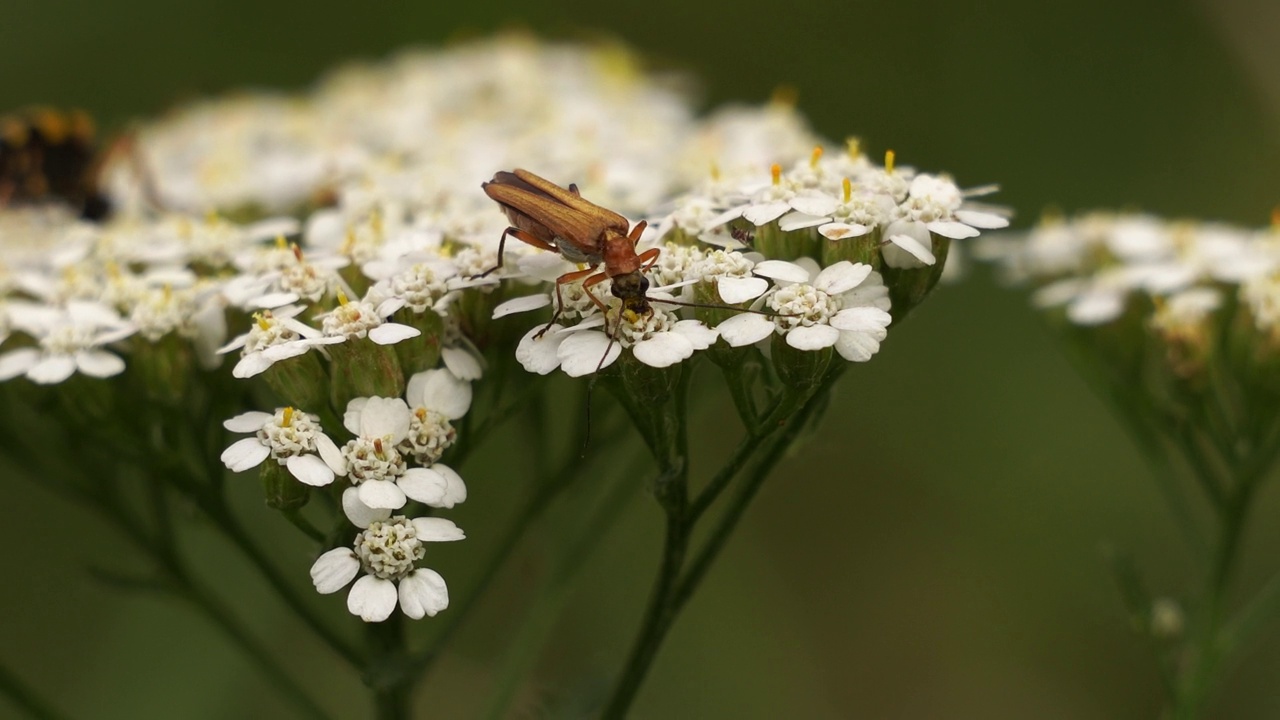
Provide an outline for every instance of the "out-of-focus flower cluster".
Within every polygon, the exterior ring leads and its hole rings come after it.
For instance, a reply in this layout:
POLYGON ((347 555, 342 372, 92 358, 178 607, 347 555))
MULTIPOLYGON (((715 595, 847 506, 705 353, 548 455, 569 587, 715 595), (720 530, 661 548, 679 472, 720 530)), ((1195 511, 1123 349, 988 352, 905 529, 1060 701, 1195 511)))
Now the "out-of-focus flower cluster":
POLYGON ((1220 429, 1225 447, 1232 447, 1240 437, 1266 434, 1276 420, 1274 400, 1280 391, 1280 311, 1280 225, 1255 230, 1221 224, 1163 220, 1149 215, 1096 212, 1071 219, 1050 217, 1024 237, 998 236, 984 238, 977 253, 997 264, 1008 280, 1035 285, 1033 300, 1072 340, 1080 358, 1102 372, 1116 394, 1140 400, 1176 424, 1201 415, 1211 406, 1231 427, 1205 422, 1202 427, 1220 429))
POLYGON ((311 572, 318 590, 334 593, 364 571, 349 595, 349 608, 367 620, 383 620, 398 605, 411 617, 434 614, 448 603, 443 579, 418 565, 425 543, 463 537, 448 520, 411 516, 423 507, 448 508, 466 498, 462 479, 440 460, 456 437, 452 423, 468 412, 473 384, 507 352, 533 373, 591 374, 623 358, 654 368, 667 368, 715 346, 727 351, 772 343, 773 355, 831 351, 852 362, 874 356, 892 323, 921 301, 942 274, 950 244, 1008 224, 1002 212, 977 205, 950 178, 868 158, 852 140, 838 146, 816 136, 788 103, 728 108, 698 119, 673 81, 641 73, 635 58, 619 48, 540 44, 522 38, 505 38, 342 69, 302 95, 246 94, 191 104, 138 129, 131 156, 109 165, 104 180, 116 212, 109 221, 92 225, 53 205, 6 207, 0 214, 0 377, 56 385, 78 374, 98 379, 137 374, 157 402, 175 402, 230 356, 231 376, 267 386, 276 404, 244 408, 225 427, 250 436, 228 446, 222 460, 234 471, 260 468, 270 505, 290 512, 327 487, 358 533, 353 545, 323 554, 311 572), (652 313, 623 312, 605 281, 591 290, 555 279, 581 268, 558 254, 509 241, 500 273, 498 247, 508 220, 480 188, 497 170, 524 167, 558 184, 576 183, 583 198, 649 225, 635 251, 659 249, 650 273, 652 313), (502 317, 553 305, 558 314, 521 325, 502 317))

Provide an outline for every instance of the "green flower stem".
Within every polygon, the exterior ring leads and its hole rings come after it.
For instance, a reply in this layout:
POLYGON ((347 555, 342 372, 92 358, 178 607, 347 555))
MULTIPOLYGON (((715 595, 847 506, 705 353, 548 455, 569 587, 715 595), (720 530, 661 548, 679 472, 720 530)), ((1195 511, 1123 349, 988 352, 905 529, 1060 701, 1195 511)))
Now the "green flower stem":
POLYGON ((281 510, 281 514, 293 525, 300 531, 309 538, 319 544, 324 544, 326 537, 325 533, 319 529, 302 515, 298 508, 281 510))
MULTIPOLYGON (((165 577, 164 589, 188 603, 201 612, 250 658, 255 662, 272 681, 272 685, 296 705, 306 717, 327 718, 327 713, 307 695, 306 691, 291 678, 269 653, 236 618, 227 606, 218 600, 212 589, 196 581, 182 563, 166 521, 159 524, 154 537, 122 504, 104 498, 92 504, 111 520, 137 547, 152 558, 165 577)), ((161 493, 152 492, 152 514, 168 516, 168 510, 161 493)), ((162 488, 159 482, 152 481, 152 487, 162 488)))
MULTIPOLYGON (((623 718, 627 713, 672 624, 725 544, 763 481, 799 435, 811 411, 821 403, 810 402, 819 394, 827 392, 842 370, 843 366, 827 373, 820 382, 810 386, 793 387, 790 393, 777 403, 767 416, 744 440, 726 465, 707 486, 694 504, 690 504, 684 492, 687 487, 687 447, 681 446, 680 462, 669 470, 679 474, 677 482, 682 494, 674 498, 658 497, 666 513, 666 536, 659 570, 640 632, 618 681, 602 714, 604 718, 623 718), (690 538, 697 519, 726 487, 730 481, 757 453, 761 457, 744 485, 692 562, 686 563, 690 538)), ((658 488, 664 487, 664 478, 659 477, 658 488)))
MULTIPOLYGON (((565 534, 548 554, 555 565, 543 577, 533 593, 534 598, 513 638, 494 687, 485 717, 496 720, 510 716, 509 707, 519 687, 529 679, 540 652, 553 632, 559 617, 558 609, 562 607, 573 586, 572 581, 616 523, 617 518, 633 495, 633 488, 626 480, 627 473, 623 472, 621 477, 612 478, 604 498, 588 516, 589 520, 574 532, 565 534)), ((623 464, 624 469, 633 465, 623 464)))
MULTIPOLYGON (((274 686, 308 717, 325 718, 326 714, 252 636, 227 607, 217 600, 213 591, 192 578, 176 552, 161 483, 151 478, 148 495, 160 538, 154 537, 126 506, 113 482, 103 482, 101 478, 88 478, 86 467, 98 469, 109 466, 91 463, 73 464, 63 455, 36 452, 34 448, 26 447, 23 456, 43 466, 37 476, 80 478, 74 487, 88 490, 76 493, 74 499, 106 518, 130 541, 146 555, 152 558, 165 577, 165 583, 159 586, 191 604, 222 630, 229 640, 259 665, 274 682, 274 686)), ((11 439, 21 443, 24 433, 7 433, 11 439)))
POLYGON ((780 435, 769 443, 761 458, 754 466, 680 581, 673 603, 677 613, 692 595, 717 557, 763 483, 794 443, 807 423, 809 416, 820 404, 814 399, 828 392, 843 370, 842 366, 829 373, 821 386, 806 397, 806 401, 792 415, 781 420, 780 435))
POLYGON ((393 612, 387 619, 379 623, 368 623, 365 628, 367 639, 369 662, 364 675, 365 682, 372 692, 376 720, 406 720, 412 716, 412 692, 415 678, 407 661, 404 616, 399 612, 393 612))
POLYGON ((232 514, 221 497, 214 499, 197 497, 197 503, 216 526, 262 576, 277 595, 326 645, 353 667, 360 667, 364 661, 359 651, 327 624, 319 615, 302 597, 294 586, 279 571, 262 550, 248 535, 232 514))
POLYGON ((1220 665, 1224 658, 1223 647, 1220 641, 1219 629, 1223 622, 1226 599, 1234 569, 1239 556, 1239 546, 1244 530, 1253 495, 1264 467, 1255 462, 1250 462, 1238 472, 1237 482, 1220 517, 1219 538, 1199 610, 1200 623, 1191 646, 1192 663, 1176 700, 1173 716, 1177 720, 1193 720, 1200 716, 1218 678, 1220 665))
POLYGON ((4 664, 0 664, 0 694, 9 699, 11 703, 35 720, 62 720, 67 717, 56 710, 19 677, 8 669, 4 664))

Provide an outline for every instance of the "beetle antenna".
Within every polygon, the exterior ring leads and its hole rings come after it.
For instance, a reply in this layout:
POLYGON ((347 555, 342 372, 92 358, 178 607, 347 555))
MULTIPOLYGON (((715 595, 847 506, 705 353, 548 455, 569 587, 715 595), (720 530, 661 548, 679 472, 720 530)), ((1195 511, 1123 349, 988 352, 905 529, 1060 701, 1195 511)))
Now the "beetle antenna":
POLYGON ((723 309, 762 315, 768 317, 789 317, 789 315, 775 312, 748 308, 743 308, 735 306, 722 304, 698 303, 673 300, 669 300, 664 298, 647 298, 651 303, 658 304, 667 304, 688 307, 714 309, 723 309))

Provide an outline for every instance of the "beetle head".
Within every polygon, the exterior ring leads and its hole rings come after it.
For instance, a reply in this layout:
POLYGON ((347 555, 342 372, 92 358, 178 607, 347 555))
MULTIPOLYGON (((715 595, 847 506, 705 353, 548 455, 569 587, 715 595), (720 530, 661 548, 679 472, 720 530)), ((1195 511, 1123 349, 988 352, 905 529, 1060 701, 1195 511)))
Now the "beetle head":
POLYGON ((624 309, 641 314, 646 314, 650 312, 650 308, 646 294, 649 287, 649 281, 639 272, 629 272, 612 277, 611 293, 622 301, 624 309))

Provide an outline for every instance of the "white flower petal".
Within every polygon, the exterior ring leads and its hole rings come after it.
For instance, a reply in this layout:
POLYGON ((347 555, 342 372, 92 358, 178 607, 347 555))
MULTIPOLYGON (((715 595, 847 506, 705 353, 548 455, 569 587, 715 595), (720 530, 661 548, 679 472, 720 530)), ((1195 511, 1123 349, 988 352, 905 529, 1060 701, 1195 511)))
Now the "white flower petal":
POLYGON ((372 509, 398 509, 404 506, 407 500, 405 493, 393 482, 385 480, 367 480, 358 485, 359 500, 372 509))
POLYGON ((718 293, 723 301, 728 304, 736 304, 749 301, 759 296, 768 290, 769 285, 766 280, 756 277, 719 277, 716 281, 718 293))
POLYGON ((719 332, 715 329, 707 327, 700 320, 679 320, 674 326, 673 331, 687 338, 696 350, 704 350, 714 344, 719 336, 719 332))
POLYGON ((848 261, 841 261, 823 269, 813 281, 813 287, 830 295, 840 295, 858 286, 872 274, 872 266, 862 263, 855 264, 848 261))
POLYGON ((244 379, 255 376, 265 371, 272 365, 274 361, 268 358, 261 352, 252 352, 243 356, 234 367, 232 371, 233 378, 244 379))
POLYGON ((276 292, 259 296, 250 300, 249 304, 253 307, 264 309, 273 309, 294 303, 298 301, 299 297, 296 293, 288 292, 276 292))
POLYGON ((611 341, 602 331, 586 331, 568 335, 560 345, 557 351, 562 370, 571 377, 581 377, 595 372, 603 367, 607 367, 617 360, 622 349, 619 343, 611 341))
POLYGON ((441 463, 436 463, 431 468, 445 478, 447 484, 444 496, 440 500, 436 507, 451 508, 467 499, 467 489, 465 483, 459 474, 450 467, 441 463))
POLYGON ((125 371, 125 362, 118 355, 102 350, 83 350, 75 354, 76 365, 81 372, 91 377, 104 378, 113 376, 125 371))
POLYGON ((407 436, 412 414, 404 400, 399 398, 370 397, 359 411, 359 435, 366 438, 380 438, 387 439, 391 445, 396 445, 407 436))
POLYGON ((720 323, 716 328, 720 336, 732 347, 740 347, 753 344, 770 336, 775 331, 775 324, 769 317, 752 313, 742 313, 720 323))
POLYGON ((866 362, 879 350, 880 344, 878 339, 867 334, 855 332, 841 332, 838 340, 835 345, 836 351, 845 359, 852 362, 866 362))
POLYGON ((864 225, 853 223, 832 222, 819 226, 818 231, 820 235, 830 240, 840 240, 848 238, 854 238, 863 236, 870 232, 872 228, 864 225))
POLYGON ((234 472, 241 472, 260 465, 270 454, 270 448, 255 437, 241 439, 231 445, 219 457, 226 467, 234 472))
POLYGON ((25 373, 41 358, 41 352, 35 348, 20 348, 0 355, 0 381, 9 380, 25 373))
POLYGON ((983 229, 998 229, 1007 227, 1010 223, 1009 219, 998 214, 971 210, 956 210, 953 215, 961 222, 972 227, 983 229))
POLYGON ((444 347, 441 351, 441 356, 445 365, 458 379, 471 381, 480 379, 483 374, 483 368, 479 361, 470 353, 463 349, 455 347, 444 347))
POLYGON ((560 345, 567 336, 559 332, 565 328, 554 323, 541 338, 535 337, 543 326, 535 327, 528 331, 516 347, 516 359, 527 372, 545 375, 559 367, 560 361, 557 353, 560 345))
POLYGON ((415 374, 407 381, 406 398, 412 408, 423 407, 441 414, 452 421, 464 416, 470 407, 472 399, 472 389, 470 383, 459 379, 446 369, 434 369, 415 374))
POLYGON ((369 398, 355 398, 349 401, 344 413, 343 422, 345 428, 354 435, 361 435, 360 417, 369 398))
POLYGON ((410 520, 419 539, 426 542, 444 542, 459 541, 465 539, 465 534, 454 522, 445 518, 435 517, 421 517, 410 520))
POLYGON ((320 555, 310 569, 310 574, 314 585, 317 591, 322 594, 328 594, 336 592, 346 586, 358 573, 360 569, 360 562, 351 548, 336 548, 320 555))
POLYGON ((963 223, 954 221, 935 221, 926 224, 928 228, 932 233, 953 239, 961 239, 975 237, 981 235, 978 230, 963 223))
POLYGON ((256 411, 248 411, 223 421, 223 427, 229 431, 239 433, 256 432, 275 416, 271 413, 256 411))
POLYGON ((816 325, 812 326, 802 326, 791 329, 786 335, 786 341, 789 346, 804 351, 813 351, 833 346, 839 340, 840 332, 829 325, 816 325))
POLYGON ((318 453, 323 462, 337 475, 347 475, 347 463, 339 448, 328 436, 322 433, 317 433, 314 438, 318 453))
POLYGON ((840 331, 859 332, 869 332, 882 331, 890 324, 892 319, 889 313, 874 307, 863 306, 848 308, 840 311, 831 318, 830 325, 840 331))
POLYGON ((800 212, 812 216, 830 216, 837 208, 839 204, 837 199, 824 193, 815 193, 811 194, 803 194, 793 198, 790 202, 791 207, 800 212))
POLYGON ((449 601, 447 587, 443 577, 434 571, 426 568, 419 568, 400 580, 398 587, 399 602, 403 613, 413 619, 420 619, 425 616, 433 616, 448 607, 449 601))
POLYGON ((781 201, 753 205, 743 210, 742 217, 757 226, 765 225, 780 217, 791 209, 790 203, 781 201))
POLYGON ((397 601, 397 590, 395 584, 388 580, 381 579, 371 575, 366 575, 357 580, 349 593, 347 603, 349 611, 367 622, 380 622, 386 620, 395 609, 397 601))
POLYGON ((805 283, 810 279, 810 272, 805 268, 789 261, 773 260, 765 260, 755 265, 752 270, 753 274, 779 281, 789 283, 805 283))
POLYGON ((335 475, 334 471, 317 455, 306 454, 290 457, 286 462, 286 467, 295 478, 303 484, 315 487, 322 487, 333 482, 335 475))
POLYGON ((813 215, 802 212, 791 212, 779 218, 778 223, 780 229, 785 232, 790 232, 802 229, 818 226, 828 222, 831 218, 824 215, 813 215))
POLYGON ((398 323, 384 323, 369 331, 368 338, 378 345, 391 345, 412 337, 421 336, 421 331, 410 326, 398 323))
POLYGON ((936 263, 936 258, 930 249, 916 239, 908 235, 902 234, 892 236, 887 239, 889 243, 905 251, 917 260, 926 265, 932 265, 936 263))
POLYGON ((345 515, 352 524, 361 529, 367 528, 372 522, 385 520, 389 518, 392 510, 384 508, 371 508, 359 499, 359 490, 355 487, 348 487, 342 493, 342 505, 345 515))
POLYGON ((410 468, 396 482, 397 486, 401 489, 408 498, 435 507, 444 495, 447 487, 447 479, 431 468, 410 468))
POLYGON ((76 362, 73 357, 66 355, 58 355, 56 356, 44 356, 27 370, 26 375, 32 381, 42 384, 54 384, 62 382, 71 376, 76 368, 76 362))
POLYGON ((680 362, 693 355, 694 349, 692 343, 682 335, 672 332, 662 332, 654 335, 633 345, 631 349, 635 358, 646 365, 657 368, 665 368, 680 362))
POLYGON ((498 305, 493 311, 492 318, 497 319, 508 315, 540 309, 551 304, 552 300, 549 294, 535 294, 514 298, 498 305))

